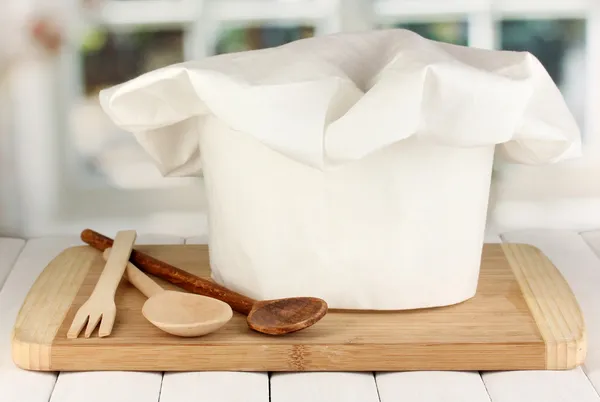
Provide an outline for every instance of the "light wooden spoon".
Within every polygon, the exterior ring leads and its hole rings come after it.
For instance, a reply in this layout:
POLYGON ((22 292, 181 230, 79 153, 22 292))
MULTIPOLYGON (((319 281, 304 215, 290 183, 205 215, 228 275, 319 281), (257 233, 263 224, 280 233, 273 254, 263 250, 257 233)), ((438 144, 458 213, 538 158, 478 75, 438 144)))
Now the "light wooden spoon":
MULTIPOLYGON (((130 262, 128 262, 126 269, 127 279, 148 298, 142 307, 142 313, 147 320, 160 329, 170 334, 183 337, 194 337, 208 334, 219 329, 231 319, 233 314, 231 307, 226 303, 216 299, 196 294, 169 290, 165 290, 130 262)), ((110 254, 111 248, 107 248, 103 253, 103 257, 106 261, 110 254)))

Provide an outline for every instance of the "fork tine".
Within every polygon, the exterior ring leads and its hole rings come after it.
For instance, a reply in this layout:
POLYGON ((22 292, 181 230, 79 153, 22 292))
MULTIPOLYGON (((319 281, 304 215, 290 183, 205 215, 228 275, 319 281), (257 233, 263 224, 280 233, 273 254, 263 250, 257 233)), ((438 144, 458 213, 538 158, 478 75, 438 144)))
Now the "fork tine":
POLYGON ((80 308, 76 314, 70 327, 67 334, 67 338, 72 339, 77 338, 88 320, 88 316, 84 309, 80 308))
POLYGON ((108 312, 104 312, 102 316, 102 320, 100 324, 99 333, 99 337, 103 337, 107 336, 111 334, 116 314, 115 312, 110 312, 106 311, 108 312))
POLYGON ((94 311, 90 313, 88 324, 86 328, 85 335, 86 339, 90 337, 93 331, 100 321, 102 317, 102 314, 94 311))

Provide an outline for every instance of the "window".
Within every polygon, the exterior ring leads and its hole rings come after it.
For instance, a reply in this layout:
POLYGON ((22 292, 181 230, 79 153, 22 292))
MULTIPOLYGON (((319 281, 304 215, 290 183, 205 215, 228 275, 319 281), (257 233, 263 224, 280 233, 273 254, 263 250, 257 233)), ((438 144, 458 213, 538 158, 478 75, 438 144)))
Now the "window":
MULTIPOLYGON (((79 0, 79 7, 64 19, 74 34, 60 61, 57 84, 43 103, 48 109, 47 127, 36 126, 22 117, 30 129, 23 133, 22 159, 33 159, 25 143, 38 140, 57 148, 54 153, 40 151, 34 158, 38 163, 20 167, 26 183, 22 197, 38 194, 42 184, 48 197, 34 197, 26 202, 26 235, 76 231, 87 226, 114 231, 118 227, 134 227, 142 230, 194 235, 202 229, 205 213, 201 179, 163 178, 130 134, 118 131, 100 110, 97 99, 99 90, 161 66, 209 55, 276 46, 298 39, 341 31, 398 27, 412 30, 430 39, 476 47, 530 51, 539 58, 559 86, 583 130, 587 156, 573 165, 587 169, 592 161, 600 156, 600 116, 592 107, 600 104, 600 81, 591 71, 600 71, 600 9, 591 2, 568 0, 542 1, 490 0, 195 0, 79 0)), ((540 172, 518 167, 508 167, 506 173, 523 178, 523 189, 540 172)), ((57 77, 41 72, 37 79, 51 82, 57 77)), ((572 184, 572 176, 564 175, 565 186, 572 184)), ((31 101, 39 102, 37 93, 31 92, 31 101)), ((555 169, 571 169, 568 164, 555 169)))
MULTIPOLYGON (((77 166, 73 170, 77 175, 78 185, 85 187, 107 186, 127 190, 143 188, 155 188, 194 185, 194 180, 182 178, 163 178, 151 159, 130 134, 117 129, 104 114, 98 102, 98 94, 100 90, 120 83, 157 68, 184 61, 184 33, 182 28, 155 28, 135 27, 126 31, 113 31, 104 27, 94 27, 87 32, 78 51, 83 72, 81 91, 69 108, 70 114, 69 137, 67 145, 71 150, 71 166, 77 166)), ((245 27, 226 28, 219 32, 211 53, 216 54, 272 47, 303 38, 313 36, 314 28, 310 26, 284 27, 252 24, 245 27)))
POLYGON ((240 28, 231 28, 223 30, 219 36, 218 40, 214 49, 214 54, 218 54, 250 50, 273 47, 297 40, 314 36, 314 27, 305 25, 301 26, 289 27, 251 25, 251 26, 240 28))
POLYGON ((585 41, 586 21, 582 19, 506 19, 501 21, 500 29, 501 35, 500 48, 505 50, 528 51, 535 55, 545 67, 550 75, 561 90, 572 112, 575 116, 580 126, 584 125, 585 105, 586 62, 585 51, 585 41))
POLYGON ((80 186, 97 186, 102 185, 125 189, 146 188, 177 185, 178 180, 164 180, 148 156, 140 147, 132 136, 115 128, 101 110, 98 100, 98 92, 102 89, 115 85, 157 68, 183 61, 183 33, 181 29, 150 30, 142 28, 124 32, 116 32, 100 27, 94 27, 84 36, 78 53, 82 71, 81 89, 68 109, 70 113, 68 130, 70 134, 67 145, 71 149, 72 163, 80 186))
POLYGON ((377 28, 385 29, 400 28, 410 30, 428 39, 465 46, 469 45, 468 38, 468 23, 463 19, 453 21, 416 22, 412 22, 379 24, 377 28))

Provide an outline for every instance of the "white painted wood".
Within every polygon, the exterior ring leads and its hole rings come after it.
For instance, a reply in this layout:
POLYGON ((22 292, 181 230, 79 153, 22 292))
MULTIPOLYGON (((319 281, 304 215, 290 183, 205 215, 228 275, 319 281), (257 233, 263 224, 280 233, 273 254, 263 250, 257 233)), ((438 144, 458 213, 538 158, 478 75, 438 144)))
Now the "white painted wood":
POLYGON ((584 0, 529 0, 525 1, 517 0, 492 0, 495 11, 503 16, 519 18, 537 18, 541 19, 546 18, 575 18, 585 16, 586 12, 592 7, 594 1, 584 0))
POLYGON ((78 237, 73 237, 46 238, 29 240, 19 256, 0 293, 0 401, 5 402, 48 402, 56 379, 56 373, 44 373, 22 370, 13 365, 10 349, 10 336, 18 312, 31 286, 41 272, 50 261, 64 249, 71 246, 82 244, 78 237))
POLYGON ((486 232, 485 234, 484 241, 486 243, 500 243, 502 240, 498 234, 492 232, 490 233, 486 232))
MULTIPOLYGON (((600 393, 600 296, 595 296, 593 301, 597 304, 593 307, 590 305, 588 309, 589 313, 584 317, 588 326, 594 325, 594 335, 590 332, 589 344, 594 347, 588 354, 584 368, 588 376, 592 382, 596 390, 600 393)), ((600 260, 600 230, 596 231, 586 232, 582 234, 584 240, 594 251, 600 260)), ((600 263, 592 267, 595 276, 600 276, 600 263)), ((596 294, 600 293, 597 289, 600 289, 600 281, 596 280, 596 294)))
POLYGON ((267 373, 221 372, 188 372, 186 373, 165 373, 160 394, 160 402, 265 402, 269 402, 269 378, 267 373))
POLYGON ((454 1, 442 0, 414 1, 382 0, 378 0, 374 2, 374 8, 376 15, 382 18, 395 18, 404 20, 411 19, 419 19, 423 21, 432 21, 438 19, 445 19, 456 16, 461 17, 469 13, 486 11, 489 7, 489 0, 452 0, 454 1))
POLYGON ((439 401, 456 402, 490 402, 489 396, 478 372, 463 372, 418 371, 414 372, 376 373, 376 382, 381 402, 395 402, 399 401, 422 402, 435 402, 439 401))
MULTIPOLYGON (((57 380, 50 402, 157 402, 162 379, 162 373, 150 372, 126 372, 116 371, 114 372, 84 372, 60 373, 57 380)), ((149 236, 139 235, 136 244, 180 244, 184 242, 183 238, 178 237, 153 235, 149 236)), ((114 235, 106 234, 114 238, 114 235)))
POLYGON ((598 364, 600 355, 600 285, 600 260, 577 232, 545 230, 529 230, 518 232, 502 234, 503 241, 531 244, 543 251, 561 272, 572 288, 582 308, 588 331, 588 356, 584 369, 579 368, 568 371, 527 371, 483 373, 482 377, 493 401, 506 402, 533 402, 537 401, 550 402, 600 402, 600 398, 585 373, 596 383, 596 389, 600 389, 598 364))
POLYGON ((380 402, 373 373, 335 372, 300 372, 298 373, 272 373, 271 378, 271 402, 277 402, 380 402))
POLYGON ((238 21, 274 21, 278 22, 291 21, 305 21, 310 23, 322 18, 326 18, 331 11, 332 2, 320 0, 288 1, 272 1, 267 7, 262 0, 226 0, 224 1, 214 1, 210 3, 210 12, 213 18, 219 22, 238 21))
MULTIPOLYGON (((235 402, 239 401, 250 402, 269 402, 269 378, 268 373, 220 372, 189 372, 185 373, 164 373, 160 398, 160 402, 182 402, 186 401, 203 402, 235 402)), ((207 237, 206 235, 186 239, 186 244, 207 244, 207 237)))
POLYGON ((2 289, 4 283, 16 260, 18 256, 25 244, 25 241, 21 239, 11 238, 0 238, 0 289, 2 289))
POLYGON ((486 387, 493 402, 598 402, 600 398, 581 369, 576 369, 564 372, 538 371, 496 372, 482 375, 486 387))
POLYGON ((162 377, 162 373, 130 372, 111 371, 107 372, 62 372, 59 376, 49 402, 143 402, 156 402, 159 396, 162 377))
POLYGON ((325 35, 340 32, 356 32, 370 30, 375 25, 374 16, 374 12, 372 0, 329 0, 335 7, 327 19, 323 21, 323 24, 319 24, 314 36, 325 35))
POLYGON ((581 235, 585 242, 589 245, 599 258, 600 258, 600 230, 596 230, 594 231, 590 231, 582 232, 581 235))
POLYGON ((156 0, 152 1, 140 0, 127 1, 109 0, 104 3, 92 17, 96 21, 104 25, 111 26, 127 27, 143 25, 148 26, 160 26, 189 23, 192 22, 195 16, 192 3, 184 1, 156 0))
POLYGON ((192 237, 186 239, 185 243, 188 244, 208 244, 208 234, 206 233, 204 234, 192 237))
POLYGON ((485 49, 497 49, 499 40, 498 39, 495 16, 489 9, 485 11, 477 12, 469 14, 468 19, 468 46, 485 49))
POLYGON ((600 155, 600 116, 597 112, 600 101, 600 78, 597 72, 600 68, 600 2, 594 0, 593 7, 586 14, 586 24, 585 51, 586 63, 585 72, 586 76, 585 85, 585 121, 583 129, 584 137, 583 142, 585 151, 582 163, 597 166, 600 155))
POLYGON ((212 18, 207 6, 207 1, 203 0, 197 1, 187 0, 188 3, 192 3, 190 13, 193 19, 192 23, 185 25, 184 30, 183 52, 185 60, 198 60, 214 54, 215 44, 217 43, 219 32, 219 23, 212 18))

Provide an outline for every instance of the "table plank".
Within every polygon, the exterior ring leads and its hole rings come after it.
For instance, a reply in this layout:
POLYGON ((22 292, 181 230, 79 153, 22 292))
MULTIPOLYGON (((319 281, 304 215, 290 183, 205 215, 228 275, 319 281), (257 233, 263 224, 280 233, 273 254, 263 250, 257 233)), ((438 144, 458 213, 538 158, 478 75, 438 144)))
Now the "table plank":
POLYGON ((596 402, 600 399, 589 381, 581 369, 574 369, 562 372, 541 371, 499 372, 483 374, 484 382, 493 402, 590 402, 596 402))
MULTIPOLYGON (((600 296, 594 296, 590 293, 590 298, 586 303, 586 308, 584 317, 588 328, 588 334, 590 346, 584 368, 596 390, 600 393, 600 296)), ((588 232, 582 233, 582 237, 594 251, 600 260, 600 230, 598 231, 588 232)), ((598 263, 590 268, 590 275, 596 280, 589 286, 595 289, 595 294, 598 295, 600 286, 600 264, 598 263)), ((591 288, 587 291, 594 292, 591 288)))
MULTIPOLYGON (((105 372, 82 372, 60 373, 57 380, 50 402, 82 402, 156 402, 159 397, 162 379, 162 372, 127 372, 123 371, 105 372)), ((144 235, 140 234, 136 240, 136 244, 182 244, 185 240, 179 237, 164 235, 144 235)))
POLYGON ((337 372, 301 372, 297 373, 273 373, 271 377, 271 402, 304 402, 308 401, 315 402, 378 402, 379 398, 375 379, 373 373, 337 372))
POLYGON ((60 372, 50 402, 90 402, 94 401, 103 402, 135 402, 158 401, 160 392, 162 373, 109 371, 105 372, 60 372))
POLYGON ((450 402, 489 402, 490 399, 480 375, 478 372, 465 372, 418 371, 410 372, 376 373, 377 386, 381 402, 409 401, 414 402, 435 402, 439 401, 450 402))
POLYGON ((581 235, 584 240, 589 245, 599 258, 600 258, 600 230, 596 230, 598 231, 589 231, 581 233, 581 235))
POLYGON ((164 373, 159 402, 236 402, 240 401, 249 402, 269 402, 269 376, 265 373, 227 372, 210 372, 164 373))
POLYGON ((203 234, 205 235, 201 235, 192 237, 186 239, 186 244, 208 244, 208 236, 207 234, 203 234))
POLYGON ((486 233, 484 237, 484 242, 487 243, 500 243, 502 240, 499 235, 498 235, 494 233, 486 233))
POLYGON ((0 289, 2 289, 6 279, 16 260, 18 256, 25 244, 25 240, 21 239, 11 238, 0 238, 0 289))
MULTIPOLYGON (((190 400, 190 395, 194 395, 193 402, 235 402, 239 401, 252 402, 269 402, 269 373, 221 372, 188 372, 186 373, 165 373, 162 384, 160 402, 182 402, 190 400)), ((199 236, 186 239, 186 244, 207 244, 206 236, 199 236)))
MULTIPOLYGON (((531 244, 542 250, 561 272, 573 290, 581 306, 588 329, 589 349, 598 349, 600 324, 600 294, 598 290, 600 286, 600 261, 580 235, 574 232, 549 230, 529 230, 502 234, 503 241, 531 244)), ((569 371, 515 371, 483 373, 482 377, 492 400, 500 402, 600 402, 600 398, 583 369, 580 367, 569 371)), ((588 353, 588 363, 593 365, 598 353, 588 353)))
POLYGON ((38 276, 49 262, 64 249, 71 246, 82 244, 78 237, 45 238, 29 240, 23 248, 0 293, 0 393, 2 402, 48 402, 56 380, 56 373, 46 373, 21 370, 15 366, 12 360, 10 349, 10 335, 19 310, 30 288, 38 276))

